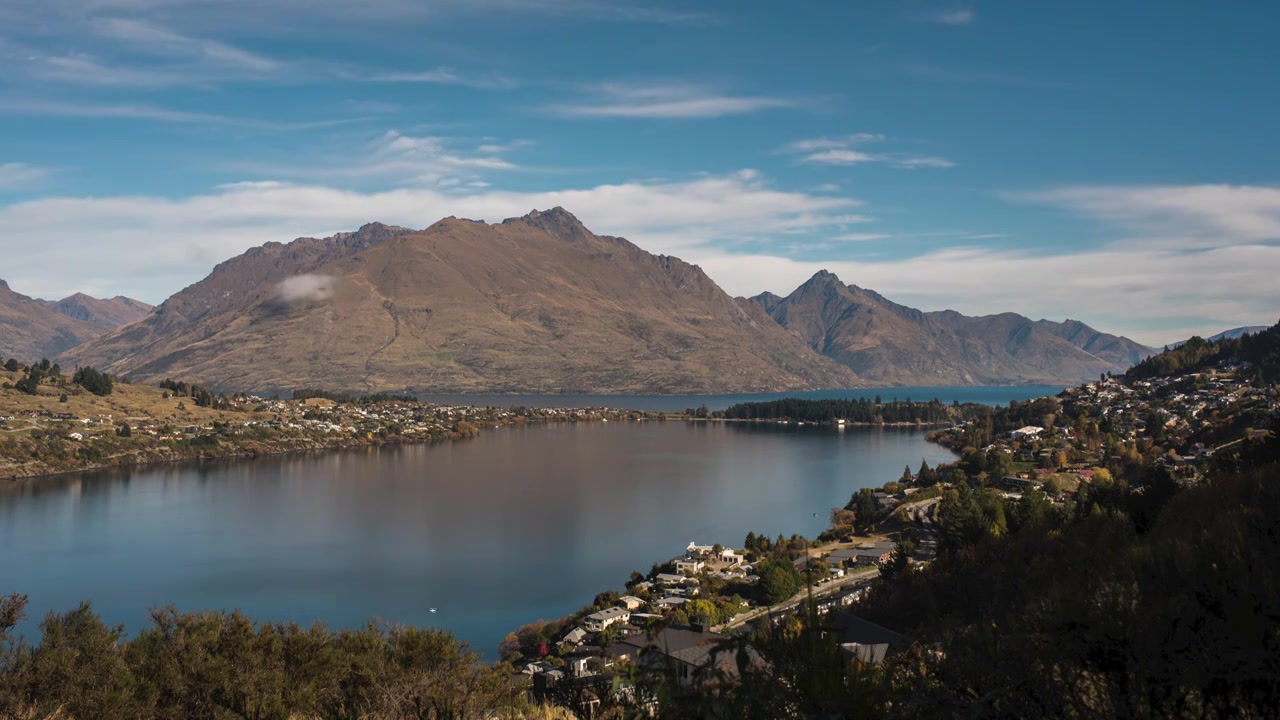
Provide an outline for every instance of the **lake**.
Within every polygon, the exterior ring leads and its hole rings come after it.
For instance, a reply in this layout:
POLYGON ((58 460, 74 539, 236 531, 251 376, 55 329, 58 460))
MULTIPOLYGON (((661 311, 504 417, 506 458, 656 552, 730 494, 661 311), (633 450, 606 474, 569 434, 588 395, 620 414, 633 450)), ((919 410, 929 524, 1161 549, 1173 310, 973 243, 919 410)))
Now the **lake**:
POLYGON ((739 545, 747 532, 815 535, 826 526, 829 511, 861 487, 884 484, 926 457, 931 465, 953 457, 914 429, 809 428, 647 421, 511 427, 484 431, 474 440, 200 465, 166 466, 28 482, 0 498, 0 593, 29 593, 33 618, 90 599, 106 620, 136 629, 145 624, 148 606, 174 604, 184 610, 239 607, 259 619, 315 621, 349 628, 376 615, 391 622, 446 626, 492 658, 504 634, 531 620, 556 618, 587 604, 598 591, 621 586, 631 571, 677 555, 687 543, 739 545))
MULTIPOLYGON (((21 482, 0 493, 0 593, 28 593, 30 621, 21 629, 35 640, 35 621, 50 610, 66 610, 89 599, 106 621, 136 629, 145 626, 148 607, 172 604, 183 610, 241 608, 259 620, 323 621, 334 627, 354 627, 375 616, 391 622, 445 626, 492 659, 502 636, 526 622, 563 616, 587 604, 600 591, 620 588, 630 573, 679 554, 687 543, 740 545, 747 532, 814 536, 826 527, 829 513, 862 487, 879 486, 926 459, 932 465, 954 458, 950 452, 926 441, 924 432, 911 428, 819 427, 644 421, 524 426, 483 431, 476 439, 442 444, 376 448, 216 463, 158 466, 21 482)), ((917 388, 901 392, 917 399, 930 395, 917 388)))
POLYGON ((870 388, 800 392, 665 396, 661 395, 455 395, 425 394, 419 396, 422 401, 448 405, 505 406, 518 405, 528 407, 552 408, 557 407, 610 407, 653 412, 677 412, 705 405, 711 410, 721 410, 738 403, 767 401, 785 398, 828 399, 873 399, 878 396, 887 401, 892 399, 926 401, 936 398, 947 404, 954 402, 993 405, 1006 405, 1012 400, 1020 401, 1059 394, 1064 388, 1060 386, 1027 385, 1023 386, 959 386, 870 388))

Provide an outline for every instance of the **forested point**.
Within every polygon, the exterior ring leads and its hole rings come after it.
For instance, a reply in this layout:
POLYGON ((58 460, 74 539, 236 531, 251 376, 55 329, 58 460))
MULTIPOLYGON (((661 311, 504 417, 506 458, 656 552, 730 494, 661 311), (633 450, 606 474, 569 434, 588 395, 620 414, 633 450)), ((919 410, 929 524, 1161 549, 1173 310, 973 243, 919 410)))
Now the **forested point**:
POLYGON ((977 404, 944 404, 936 398, 927 402, 900 401, 896 399, 884 402, 878 397, 873 400, 864 398, 850 399, 810 399, 788 398, 770 401, 739 403, 719 412, 711 413, 712 417, 737 420, 786 420, 800 422, 830 423, 840 420, 853 423, 911 423, 920 422, 934 424, 986 417, 993 411, 990 407, 977 404))

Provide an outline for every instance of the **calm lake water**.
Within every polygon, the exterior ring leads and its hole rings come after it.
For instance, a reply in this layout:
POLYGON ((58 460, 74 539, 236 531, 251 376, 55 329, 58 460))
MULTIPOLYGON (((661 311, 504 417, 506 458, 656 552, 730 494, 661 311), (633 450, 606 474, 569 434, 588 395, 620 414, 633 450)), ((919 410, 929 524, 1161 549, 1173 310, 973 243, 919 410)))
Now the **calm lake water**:
MULTIPOLYGON (((747 532, 816 534, 826 526, 829 511, 858 489, 898 478, 905 464, 944 462, 953 456, 912 429, 806 428, 648 421, 530 426, 483 431, 477 439, 429 446, 409 446, 201 465, 171 466, 34 481, 0 494, 0 593, 29 593, 33 618, 90 599, 107 621, 141 628, 150 606, 173 604, 181 609, 240 608, 257 618, 354 627, 375 616, 397 623, 434 624, 450 629, 491 658, 505 633, 533 620, 559 617, 585 605, 601 590, 620 587, 631 571, 677 555, 689 541, 739 545, 747 532)), ((33 622, 23 629, 34 638, 33 622)))
POLYGON ((420 395, 422 401, 446 404, 487 406, 564 407, 614 407, 653 412, 676 412, 705 405, 711 410, 720 410, 737 403, 765 401, 793 397, 812 399, 874 398, 925 401, 936 398, 947 404, 954 402, 996 405, 1006 405, 1012 400, 1020 401, 1057 394, 1065 388, 1058 386, 973 386, 872 388, 802 392, 716 395, 645 396, 587 395, 420 395))

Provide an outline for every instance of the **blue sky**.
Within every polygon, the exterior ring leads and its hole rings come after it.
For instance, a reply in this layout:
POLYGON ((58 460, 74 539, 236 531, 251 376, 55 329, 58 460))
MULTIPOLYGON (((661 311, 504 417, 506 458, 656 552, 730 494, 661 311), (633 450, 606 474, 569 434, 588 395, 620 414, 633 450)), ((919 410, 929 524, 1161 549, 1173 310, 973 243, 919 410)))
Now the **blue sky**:
POLYGON ((963 3, 919 1, 642 3, 576 0, 0 0, 0 274, 18 291, 38 296, 127 294, 154 303, 204 276, 215 263, 260 243, 348 230, 372 220, 423 227, 446 215, 492 220, 562 204, 599 233, 625 236, 647 249, 695 261, 732 294, 787 293, 820 267, 909 305, 981 314, 1011 310, 1037 317, 1074 318, 1154 344, 1243 324, 1270 324, 1280 311, 1280 192, 1276 133, 1279 6, 1269 3, 963 3))

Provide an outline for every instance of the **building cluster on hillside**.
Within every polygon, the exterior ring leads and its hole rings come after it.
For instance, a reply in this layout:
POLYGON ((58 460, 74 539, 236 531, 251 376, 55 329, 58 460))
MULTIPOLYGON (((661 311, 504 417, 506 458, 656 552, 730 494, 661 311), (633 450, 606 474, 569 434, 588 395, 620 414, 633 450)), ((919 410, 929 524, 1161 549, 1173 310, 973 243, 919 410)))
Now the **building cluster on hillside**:
MULTIPOLYGON (((682 687, 738 675, 742 658, 733 637, 746 619, 769 618, 777 625, 803 609, 797 601, 766 608, 742 600, 735 618, 723 618, 721 626, 712 626, 706 617, 684 613, 694 599, 710 600, 709 583, 726 580, 752 586, 760 581, 745 551, 690 543, 683 554, 655 567, 649 578, 628 583, 628 594, 617 597, 611 606, 578 616, 562 626, 542 657, 518 663, 518 672, 528 677, 529 694, 535 702, 560 704, 590 717, 601 702, 643 705, 648 699, 628 669, 667 673, 682 687)), ((819 595, 815 585, 814 608, 833 620, 824 632, 853 662, 875 663, 911 644, 893 632, 848 614, 846 610, 866 589, 866 578, 819 595)), ((822 556, 832 569, 826 582, 837 582, 855 569, 868 569, 886 561, 894 545, 881 540, 862 547, 837 549, 822 556)), ((754 666, 766 662, 753 650, 745 648, 747 662, 754 666)), ((798 566, 809 559, 804 556, 796 561, 798 566)))
MULTIPOLYGON (((1200 478, 1216 453, 1247 438, 1256 439, 1266 434, 1267 430, 1247 428, 1242 436, 1221 437, 1222 429, 1232 426, 1228 419, 1246 414, 1264 418, 1280 413, 1280 395, 1275 387, 1256 387, 1237 366, 1225 366, 1198 373, 1140 380, 1111 377, 1065 390, 1060 396, 1063 417, 1086 417, 1097 422, 1103 433, 1112 442, 1156 449, 1155 464, 1165 467, 1175 476, 1192 482, 1200 478)), ((1013 456, 1013 461, 1034 464, 1033 468, 1005 476, 1001 481, 1007 489, 1018 491, 1039 485, 1050 476, 1068 475, 1087 480, 1092 478, 1103 456, 1082 446, 1069 423, 1053 428, 1030 425, 1011 430, 1005 437, 996 437, 982 452, 999 451, 1013 456), (1060 462, 1063 457, 1072 457, 1072 462, 1060 462)))

